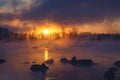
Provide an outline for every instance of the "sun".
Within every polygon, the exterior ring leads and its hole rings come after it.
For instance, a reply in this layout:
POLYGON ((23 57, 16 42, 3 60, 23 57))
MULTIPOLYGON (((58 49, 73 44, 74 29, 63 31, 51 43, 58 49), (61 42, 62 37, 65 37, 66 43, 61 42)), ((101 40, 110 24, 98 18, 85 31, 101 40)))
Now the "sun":
POLYGON ((46 28, 43 32, 43 34, 48 35, 49 33, 49 32, 46 28))

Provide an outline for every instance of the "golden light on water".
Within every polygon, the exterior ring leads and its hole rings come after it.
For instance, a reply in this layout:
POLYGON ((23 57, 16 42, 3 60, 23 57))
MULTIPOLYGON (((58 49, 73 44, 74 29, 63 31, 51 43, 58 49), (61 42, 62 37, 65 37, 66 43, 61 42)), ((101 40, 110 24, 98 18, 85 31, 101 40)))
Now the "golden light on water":
POLYGON ((48 49, 46 47, 44 50, 45 60, 48 60, 48 49))

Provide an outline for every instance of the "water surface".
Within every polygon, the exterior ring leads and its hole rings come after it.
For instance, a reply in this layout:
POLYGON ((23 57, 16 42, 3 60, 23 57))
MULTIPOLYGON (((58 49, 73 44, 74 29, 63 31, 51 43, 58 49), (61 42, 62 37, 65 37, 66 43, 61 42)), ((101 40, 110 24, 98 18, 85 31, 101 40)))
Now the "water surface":
MULTIPOLYGON (((7 61, 7 62, 3 64, 0 64, 0 80, 106 80, 103 75, 106 70, 111 67, 115 65, 112 64, 117 60, 120 60, 120 42, 108 41, 96 42, 82 41, 84 42, 76 41, 77 42, 64 40, 56 41, 49 41, 45 40, 47 41, 26 42, 7 42, 9 43, 4 42, 0 42, 0 58, 8 60, 7 61), (76 55, 77 59, 91 59, 98 64, 91 67, 75 66, 68 64, 64 64, 60 63, 60 59, 63 57, 65 57, 69 59, 76 55), (54 64, 50 65, 47 65, 51 68, 44 74, 40 72, 35 73, 30 71, 30 66, 33 64, 41 64, 46 60, 53 58, 55 60, 54 64), (28 64, 24 64, 24 62, 31 62, 28 64), (36 62, 37 63, 32 63, 32 62, 36 62)), ((115 80, 120 80, 120 72, 118 71, 116 75, 117 76, 115 80)))

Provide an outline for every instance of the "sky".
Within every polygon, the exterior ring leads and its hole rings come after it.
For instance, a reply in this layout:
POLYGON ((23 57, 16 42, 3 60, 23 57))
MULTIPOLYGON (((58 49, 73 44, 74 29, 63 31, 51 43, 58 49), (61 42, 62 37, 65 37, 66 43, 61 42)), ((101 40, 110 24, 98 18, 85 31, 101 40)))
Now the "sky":
POLYGON ((49 25, 56 24, 56 26, 59 26, 67 28, 75 27, 79 28, 81 32, 84 31, 82 32, 108 33, 120 33, 120 0, 0 0, 0 25, 2 26, 6 26, 12 29, 17 30, 28 30, 32 28, 48 27, 49 25))

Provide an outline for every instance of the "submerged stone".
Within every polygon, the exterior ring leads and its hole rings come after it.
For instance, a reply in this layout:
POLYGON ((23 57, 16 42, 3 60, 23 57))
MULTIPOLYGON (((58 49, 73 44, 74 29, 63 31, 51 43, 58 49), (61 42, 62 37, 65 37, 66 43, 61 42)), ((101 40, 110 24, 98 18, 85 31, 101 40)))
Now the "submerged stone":
POLYGON ((7 60, 1 59, 0 60, 0 64, 7 62, 5 61, 7 60))
POLYGON ((74 65, 83 66, 91 66, 95 64, 96 63, 92 63, 94 62, 90 59, 79 59, 81 60, 77 60, 74 64, 74 65))
POLYGON ((36 63, 36 61, 31 62, 34 63, 36 63))
POLYGON ((30 69, 32 70, 30 71, 36 72, 40 71, 44 73, 45 72, 49 69, 48 65, 47 67, 44 63, 40 65, 38 64, 32 65, 30 69))
POLYGON ((24 64, 29 64, 31 62, 24 62, 24 64))
POLYGON ((75 55, 74 58, 73 56, 71 60, 69 60, 66 58, 61 58, 60 62, 63 63, 67 63, 77 66, 91 66, 97 64, 95 63, 90 59, 81 59, 77 60, 75 55))

